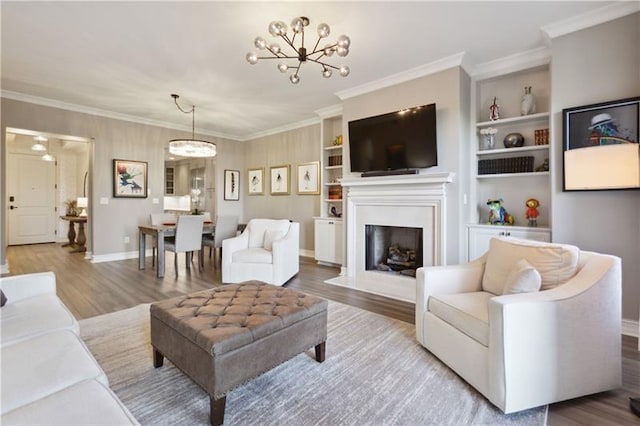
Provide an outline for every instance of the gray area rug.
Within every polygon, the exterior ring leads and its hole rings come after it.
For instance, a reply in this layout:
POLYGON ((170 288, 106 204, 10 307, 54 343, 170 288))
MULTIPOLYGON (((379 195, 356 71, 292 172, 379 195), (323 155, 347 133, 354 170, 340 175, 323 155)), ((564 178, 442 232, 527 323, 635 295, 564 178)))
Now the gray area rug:
MULTIPOLYGON (((499 425, 545 425, 547 409, 542 407, 510 415, 503 414, 417 342, 413 325, 338 303, 330 301, 326 362, 316 363, 313 348, 227 394, 225 425, 499 425)), ((154 370, 149 336, 149 305, 141 305, 133 308, 80 321, 82 337, 108 376, 112 388, 142 425, 209 425, 209 398, 203 390, 166 360, 163 367, 154 370)))

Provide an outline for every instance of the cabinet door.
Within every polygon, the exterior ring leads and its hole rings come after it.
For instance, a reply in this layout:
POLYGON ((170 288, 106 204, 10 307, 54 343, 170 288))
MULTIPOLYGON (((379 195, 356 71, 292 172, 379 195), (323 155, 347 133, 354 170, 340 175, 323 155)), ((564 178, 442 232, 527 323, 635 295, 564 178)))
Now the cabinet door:
POLYGON ((342 264, 342 223, 329 220, 315 220, 315 259, 322 262, 328 262, 338 264, 342 264))

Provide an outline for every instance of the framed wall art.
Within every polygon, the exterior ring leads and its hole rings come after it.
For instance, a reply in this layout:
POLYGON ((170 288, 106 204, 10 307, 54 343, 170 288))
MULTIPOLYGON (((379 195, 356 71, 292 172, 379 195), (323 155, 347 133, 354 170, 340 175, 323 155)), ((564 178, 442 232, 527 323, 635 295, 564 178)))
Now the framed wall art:
POLYGON ((147 198, 148 173, 147 172, 147 162, 140 161, 113 159, 113 196, 117 198, 121 197, 126 198, 147 198))
POLYGON ((240 172, 237 170, 224 170, 224 200, 233 201, 238 201, 240 197, 239 195, 240 185, 240 172))
POLYGON ((314 162, 299 164, 297 171, 297 183, 298 181, 297 190, 298 194, 305 195, 316 195, 320 193, 319 176, 319 162, 314 162))
POLYGON ((640 189, 640 149, 639 138, 640 116, 640 97, 639 97, 563 109, 563 163, 564 167, 563 184, 563 191, 605 190, 616 189, 640 189))
POLYGON ((288 195, 290 192, 289 186, 290 184, 290 165, 282 165, 278 166, 274 166, 270 168, 270 185, 271 195, 288 195))
POLYGON ((264 168, 257 168, 255 169, 249 169, 247 174, 248 190, 248 195, 264 195, 264 168))

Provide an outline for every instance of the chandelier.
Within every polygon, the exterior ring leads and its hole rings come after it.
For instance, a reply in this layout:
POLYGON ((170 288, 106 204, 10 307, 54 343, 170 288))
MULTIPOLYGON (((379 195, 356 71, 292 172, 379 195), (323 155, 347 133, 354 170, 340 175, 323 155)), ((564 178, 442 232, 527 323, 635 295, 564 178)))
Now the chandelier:
POLYGON ((192 139, 184 138, 169 140, 169 152, 174 155, 189 157, 214 157, 217 153, 216 148, 216 144, 207 141, 195 139, 195 104, 188 112, 179 106, 177 99, 180 97, 176 94, 171 94, 175 104, 180 111, 186 114, 192 114, 192 139))
POLYGON ((268 44, 264 38, 257 36, 253 43, 257 49, 269 51, 274 56, 258 56, 258 52, 251 52, 246 55, 247 61, 251 64, 256 64, 259 59, 277 59, 286 60, 291 59, 296 60, 297 64, 289 65, 283 61, 277 65, 279 72, 286 73, 290 68, 294 72, 288 77, 293 84, 299 83, 300 79, 299 74, 301 66, 308 61, 322 65, 322 77, 329 78, 333 74, 333 70, 337 70, 341 76, 346 77, 350 72, 349 67, 345 66, 336 67, 321 60, 325 57, 330 57, 335 53, 341 57, 347 56, 349 52, 350 40, 348 36, 344 35, 339 36, 336 42, 332 44, 327 44, 323 47, 318 47, 322 39, 328 37, 330 33, 330 27, 325 23, 319 24, 317 28, 318 39, 311 51, 305 48, 305 29, 311 21, 306 17, 298 17, 293 19, 291 23, 292 37, 287 36, 287 25, 281 21, 274 21, 269 24, 268 31, 274 37, 280 37, 296 53, 292 54, 285 53, 277 43, 268 44), (294 43, 299 35, 299 48, 294 43))

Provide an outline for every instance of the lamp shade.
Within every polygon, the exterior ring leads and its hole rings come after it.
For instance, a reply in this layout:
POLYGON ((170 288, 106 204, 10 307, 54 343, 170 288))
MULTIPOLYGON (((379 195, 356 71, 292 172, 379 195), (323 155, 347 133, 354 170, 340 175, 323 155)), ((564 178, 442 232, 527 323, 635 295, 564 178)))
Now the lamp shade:
POLYGON ((77 200, 77 206, 78 208, 82 208, 82 210, 80 214, 81 217, 87 216, 86 208, 88 207, 88 198, 86 197, 78 197, 77 200))

